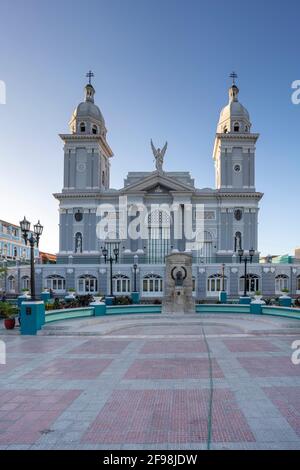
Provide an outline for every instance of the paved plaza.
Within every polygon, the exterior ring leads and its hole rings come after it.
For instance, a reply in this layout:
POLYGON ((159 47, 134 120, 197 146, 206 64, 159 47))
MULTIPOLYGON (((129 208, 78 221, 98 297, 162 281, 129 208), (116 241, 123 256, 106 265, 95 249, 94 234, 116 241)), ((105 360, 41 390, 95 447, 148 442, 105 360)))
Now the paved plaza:
POLYGON ((0 449, 208 449, 300 449, 300 366, 292 363, 292 341, 300 339, 300 321, 283 318, 220 314, 175 316, 149 315, 114 316, 63 321, 50 324, 36 337, 21 337, 16 329, 9 333, 1 327, 0 337, 7 345, 7 364, 0 366, 0 449))

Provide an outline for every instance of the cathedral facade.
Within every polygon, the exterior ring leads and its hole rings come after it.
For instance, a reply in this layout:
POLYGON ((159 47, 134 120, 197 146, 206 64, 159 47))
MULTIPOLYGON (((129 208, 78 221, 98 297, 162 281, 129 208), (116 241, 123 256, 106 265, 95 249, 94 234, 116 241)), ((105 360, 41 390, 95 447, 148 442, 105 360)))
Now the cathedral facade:
MULTIPOLYGON (((64 175, 62 192, 54 194, 59 203, 59 251, 56 265, 36 266, 38 290, 50 288, 59 295, 64 295, 71 287, 79 294, 93 293, 108 294, 110 285, 110 271, 103 255, 106 249, 108 256, 118 253, 117 262, 113 264, 113 290, 115 295, 128 295, 134 290, 139 291, 142 298, 158 298, 163 295, 164 283, 165 256, 171 252, 182 251, 191 253, 193 257, 193 290, 196 298, 217 297, 222 285, 222 271, 225 275, 224 282, 229 296, 236 297, 244 291, 244 267, 239 262, 238 250, 243 249, 246 255, 251 249, 254 254, 246 282, 248 292, 263 291, 264 295, 276 295, 285 285, 295 294, 300 291, 300 270, 298 266, 259 265, 258 236, 258 221, 259 203, 263 195, 255 186, 255 149, 259 135, 253 132, 249 114, 239 100, 239 90, 234 81, 229 90, 228 104, 221 110, 213 150, 213 159, 215 174, 215 188, 197 188, 189 171, 175 172, 164 171, 163 162, 167 147, 158 149, 151 143, 156 165, 152 172, 129 172, 124 181, 124 186, 119 189, 111 189, 110 176, 113 153, 107 140, 107 131, 104 117, 95 102, 95 89, 90 82, 85 87, 84 101, 77 106, 71 117, 69 133, 59 135, 64 144, 64 175), (135 228, 134 235, 130 231, 130 226, 135 228)), ((16 275, 22 278, 23 266, 16 275)))

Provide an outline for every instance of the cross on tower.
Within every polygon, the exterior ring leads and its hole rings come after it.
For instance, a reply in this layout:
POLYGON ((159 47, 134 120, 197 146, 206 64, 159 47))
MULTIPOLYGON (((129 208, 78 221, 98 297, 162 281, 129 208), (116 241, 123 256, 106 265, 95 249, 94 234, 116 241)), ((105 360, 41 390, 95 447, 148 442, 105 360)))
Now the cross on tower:
POLYGON ((89 80, 89 84, 91 84, 91 78, 94 77, 94 73, 90 70, 86 75, 86 76, 89 80))
POLYGON ((230 74, 230 78, 232 78, 232 82, 234 86, 235 84, 235 80, 238 76, 234 71, 230 74))

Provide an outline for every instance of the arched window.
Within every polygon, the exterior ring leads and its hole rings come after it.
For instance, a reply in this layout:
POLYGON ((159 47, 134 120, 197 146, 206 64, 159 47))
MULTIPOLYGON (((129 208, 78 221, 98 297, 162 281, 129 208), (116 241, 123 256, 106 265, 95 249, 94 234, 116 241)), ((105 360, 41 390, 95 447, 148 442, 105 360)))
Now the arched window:
POLYGON ((21 279, 21 287, 22 291, 23 289, 30 290, 30 280, 29 276, 23 276, 21 279))
MULTIPOLYGON (((222 275, 220 274, 213 274, 215 275, 210 275, 207 280, 207 294, 210 295, 214 296, 221 291, 223 287, 222 282, 222 275)), ((228 277, 224 276, 224 290, 227 291, 227 278, 228 277)))
POLYGON ((6 243, 3 245, 3 256, 6 257, 8 253, 8 247, 6 243))
POLYGON ((162 295, 163 291, 163 281, 162 277, 156 274, 149 274, 143 277, 143 295, 147 296, 157 296, 162 295))
POLYGON ((7 280, 8 291, 14 293, 15 291, 16 285, 16 281, 14 276, 10 275, 7 280))
POLYGON ((80 125, 80 132, 85 132, 86 131, 86 127, 85 122, 81 122, 80 125))
POLYGON ((289 285, 289 277, 286 275, 280 274, 282 275, 277 275, 275 278, 275 290, 276 294, 281 294, 283 289, 288 289, 289 285))
MULTIPOLYGON (((260 280, 259 276, 252 274, 248 274, 246 280, 246 289, 247 293, 256 293, 254 292, 260 290, 260 280)), ((245 277, 241 275, 240 280, 239 289, 240 293, 244 293, 245 277)))
POLYGON ((147 215, 148 229, 148 242, 147 247, 148 263, 165 263, 165 256, 169 254, 170 248, 170 240, 171 220, 171 216, 168 210, 155 209, 151 211, 151 213, 147 215))
POLYGON ((130 280, 128 276, 124 275, 114 275, 113 278, 113 291, 114 295, 122 295, 129 294, 130 292, 130 280))
POLYGON ((89 275, 83 275, 78 278, 77 289, 79 294, 92 294, 97 292, 98 286, 97 278, 95 276, 89 275))
POLYGON ((54 291, 57 292, 65 291, 65 278, 61 276, 57 275, 51 275, 46 278, 46 283, 45 287, 54 291))
POLYGON ((242 249, 242 235, 239 231, 235 233, 234 242, 234 252, 236 252, 240 249, 242 249))
POLYGON ((209 231, 205 231, 203 232, 197 233, 195 243, 194 245, 196 250, 196 256, 197 262, 203 262, 207 263, 211 262, 212 254, 212 249, 213 239, 212 235, 209 231))
POLYGON ((18 252, 17 247, 14 247, 13 254, 13 255, 16 259, 18 255, 18 252))
POLYGON ((298 275, 297 278, 296 287, 297 293, 300 293, 300 275, 298 275))
POLYGON ((235 122, 234 125, 234 132, 239 132, 240 130, 240 124, 237 122, 235 122))
POLYGON ((92 128, 92 134, 97 134, 98 133, 98 129, 96 125, 93 125, 92 128))
POLYGON ((82 234, 81 232, 77 232, 75 236, 75 253, 82 253, 82 234))

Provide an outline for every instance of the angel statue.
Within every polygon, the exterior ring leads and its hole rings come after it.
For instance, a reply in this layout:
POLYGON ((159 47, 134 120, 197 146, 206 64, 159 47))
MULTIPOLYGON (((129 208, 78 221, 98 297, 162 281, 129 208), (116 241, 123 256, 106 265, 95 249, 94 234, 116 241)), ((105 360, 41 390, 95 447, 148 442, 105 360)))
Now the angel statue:
POLYGON ((153 143, 152 138, 151 141, 151 146, 153 154, 155 158, 155 160, 156 170, 160 173, 164 172, 163 171, 163 168, 162 170, 164 156, 167 148, 167 141, 165 144, 163 148, 162 149, 158 148, 156 149, 153 143))

